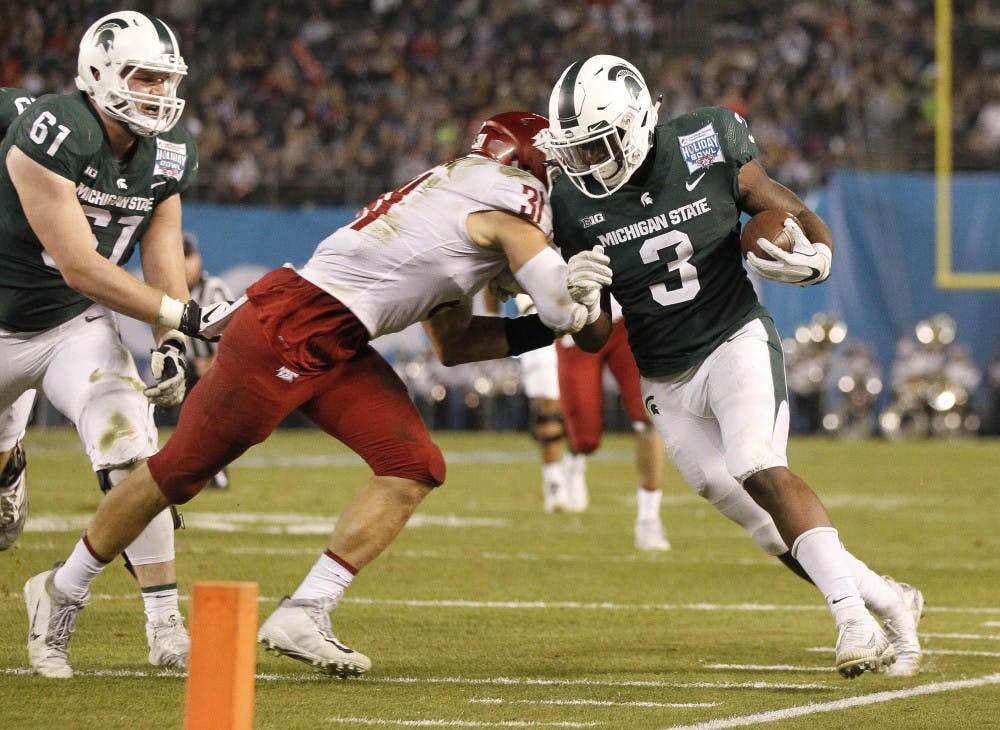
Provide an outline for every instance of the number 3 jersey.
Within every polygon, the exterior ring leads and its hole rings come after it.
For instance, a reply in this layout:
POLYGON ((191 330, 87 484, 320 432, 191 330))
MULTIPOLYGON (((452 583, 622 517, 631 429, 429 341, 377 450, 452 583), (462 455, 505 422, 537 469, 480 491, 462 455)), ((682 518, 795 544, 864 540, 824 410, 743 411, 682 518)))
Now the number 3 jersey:
POLYGON ((760 304, 743 267, 739 243, 738 173, 741 166, 758 155, 756 146, 743 119, 721 106, 696 110, 655 128, 654 145, 642 166, 624 186, 608 198, 592 199, 582 194, 566 178, 557 179, 552 194, 555 241, 565 258, 600 244, 610 258, 613 275, 610 291, 622 306, 630 345, 641 373, 649 378, 682 372, 700 362, 728 336, 749 321, 768 312, 760 304))
POLYGON ((470 239, 466 221, 473 212, 499 210, 523 217, 538 226, 548 239, 551 235, 551 212, 543 185, 531 174, 484 157, 469 155, 435 167, 361 209, 353 222, 324 239, 299 274, 343 303, 362 322, 372 338, 401 330, 414 323, 428 318, 440 309, 467 301, 508 266, 504 251, 483 248, 470 239))
MULTIPOLYGON (((116 265, 123 266, 130 258, 149 224, 156 204, 185 189, 194 181, 198 166, 196 145, 188 132, 180 127, 154 137, 138 137, 129 157, 120 163, 115 159, 99 116, 81 92, 63 95, 46 95, 29 104, 21 104, 20 115, 12 122, 0 148, 0 327, 13 331, 35 331, 48 329, 74 318, 93 303, 86 297, 68 286, 27 221, 4 161, 11 147, 16 147, 41 166, 75 183, 77 197, 92 232, 96 251, 116 265)), ((0 107, 24 97, 0 93, 0 107)))

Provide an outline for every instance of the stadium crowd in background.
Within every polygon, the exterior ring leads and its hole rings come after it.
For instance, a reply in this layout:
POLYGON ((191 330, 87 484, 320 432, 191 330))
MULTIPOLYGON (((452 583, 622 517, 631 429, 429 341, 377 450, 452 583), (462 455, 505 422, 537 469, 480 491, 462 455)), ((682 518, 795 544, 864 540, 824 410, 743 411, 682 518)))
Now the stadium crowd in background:
MULTIPOLYGON (((163 18, 190 44, 185 124, 195 136, 206 164, 189 198, 222 202, 360 204, 441 160, 461 153, 482 119, 505 107, 544 111, 550 81, 573 58, 604 52, 642 59, 651 91, 664 94, 661 121, 700 105, 721 104, 752 118, 756 137, 775 178, 803 193, 823 183, 831 172, 842 167, 925 171, 933 165, 934 63, 934 1, 898 0, 881 3, 805 0, 778 14, 767 0, 724 2, 614 0, 562 3, 545 0, 464 0, 450 4, 395 0, 291 0, 279 4, 256 0, 162 0, 134 4, 163 18)), ((953 3, 954 45, 953 101, 955 165, 961 169, 996 169, 1000 164, 1000 12, 987 0, 953 3)), ((64 69, 75 62, 75 40, 90 21, 115 8, 112 2, 70 3, 42 0, 32 3, 5 3, 0 10, 0 86, 22 86, 37 94, 72 87, 64 69)))

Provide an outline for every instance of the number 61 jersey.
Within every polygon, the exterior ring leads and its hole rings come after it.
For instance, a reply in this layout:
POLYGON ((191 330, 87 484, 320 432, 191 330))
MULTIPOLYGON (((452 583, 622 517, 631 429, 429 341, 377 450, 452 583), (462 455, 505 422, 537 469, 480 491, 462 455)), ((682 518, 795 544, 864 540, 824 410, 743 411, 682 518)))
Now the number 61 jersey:
POLYGON ((372 338, 401 330, 418 321, 426 320, 439 309, 467 302, 492 279, 507 269, 507 257, 501 249, 487 249, 475 243, 468 234, 467 221, 471 213, 496 210, 511 213, 532 222, 551 240, 551 211, 543 185, 531 173, 473 154, 436 166, 391 192, 384 194, 358 212, 353 222, 341 228, 322 241, 299 274, 343 303, 365 326, 372 338))
POLYGON ((115 159, 100 119, 81 91, 64 95, 45 95, 19 109, 20 115, 12 122, 0 148, 0 327, 12 331, 43 331, 72 319, 93 304, 87 297, 68 287, 27 221, 4 161, 13 145, 41 166, 75 183, 77 199, 88 221, 98 253, 120 267, 129 260, 149 224, 156 204, 186 189, 197 175, 197 148, 189 133, 180 126, 156 137, 138 137, 129 158, 121 163, 115 159))
POLYGON ((601 244, 611 260, 613 279, 610 290, 622 307, 630 345, 641 373, 649 378, 679 373, 701 362, 720 343, 743 324, 768 313, 759 302, 744 269, 739 245, 740 211, 737 205, 739 168, 757 155, 757 148, 744 120, 721 106, 693 111, 655 128, 654 144, 642 166, 624 186, 607 198, 591 199, 576 189, 564 175, 557 180, 552 193, 555 242, 566 260, 575 253, 601 244))

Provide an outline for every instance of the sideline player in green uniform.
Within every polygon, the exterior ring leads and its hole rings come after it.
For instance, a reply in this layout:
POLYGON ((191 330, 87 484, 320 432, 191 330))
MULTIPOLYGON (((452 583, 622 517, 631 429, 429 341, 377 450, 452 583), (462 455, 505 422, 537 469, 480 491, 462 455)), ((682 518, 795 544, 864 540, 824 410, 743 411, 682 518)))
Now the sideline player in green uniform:
MULTIPOLYGON (((108 490, 157 450, 151 404, 170 405, 181 401, 185 384, 185 335, 211 334, 202 319, 212 320, 229 305, 203 310, 190 300, 183 269, 180 196, 197 174, 197 149, 191 136, 176 124, 185 105, 176 88, 187 71, 172 31, 156 17, 122 10, 99 19, 82 37, 78 62, 77 93, 41 96, 33 102, 15 91, 9 95, 18 113, 0 146, 0 359, 1 452, 18 449, 31 406, 23 407, 26 392, 40 387, 55 407, 75 425, 103 489, 108 490), (153 324, 157 345, 150 360, 155 383, 147 388, 119 337, 115 311, 153 324), (139 248, 144 282, 121 268, 139 248)), ((189 642, 178 608, 171 513, 164 511, 125 552, 143 591, 150 662, 156 666, 185 668, 189 642)), ((49 677, 71 677, 64 646, 52 634, 66 631, 65 620, 35 611, 30 616, 29 659, 36 672, 49 677)), ((4 539, 8 547, 22 530, 27 506, 22 468, 18 484, 22 509, 4 539)), ((24 588, 30 609, 41 593, 55 590, 50 583, 29 581, 24 588)))
MULTIPOLYGON (((612 267, 610 291, 622 305, 631 348, 641 372, 645 405, 677 467, 689 485, 724 514, 746 528, 759 547, 805 573, 826 597, 838 628, 836 667, 846 678, 884 669, 898 659, 896 674, 916 674, 921 659, 915 624, 923 605, 919 590, 881 577, 844 549, 825 509, 811 488, 787 467, 788 406, 781 345, 769 313, 759 301, 742 264, 739 243, 740 215, 774 208, 794 213, 801 225, 785 222, 796 243, 791 254, 770 246, 775 262, 750 256, 749 265, 766 278, 805 286, 821 282, 830 274, 832 235, 827 226, 792 192, 766 175, 745 120, 720 107, 698 109, 659 126, 646 83, 635 66, 616 56, 600 55, 569 65, 555 86, 550 101, 549 151, 563 171, 551 192, 555 241, 571 264, 569 279, 586 268, 586 256, 612 267)), ((595 327, 574 337, 584 350, 597 351, 611 331, 606 313, 595 327)))

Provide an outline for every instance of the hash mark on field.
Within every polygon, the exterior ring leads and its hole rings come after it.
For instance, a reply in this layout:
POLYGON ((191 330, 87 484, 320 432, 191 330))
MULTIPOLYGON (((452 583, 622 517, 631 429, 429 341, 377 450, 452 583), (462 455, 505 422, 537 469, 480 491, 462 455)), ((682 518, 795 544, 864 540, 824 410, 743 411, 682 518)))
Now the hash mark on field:
POLYGON ((374 726, 411 727, 558 727, 573 728, 594 727, 605 724, 597 722, 549 722, 527 721, 495 721, 447 720, 410 720, 355 717, 326 717, 326 722, 333 724, 354 724, 374 726))
POLYGON ((524 699, 512 700, 506 700, 502 698, 473 698, 468 702, 478 704, 529 704, 567 706, 627 707, 652 708, 708 708, 716 706, 720 703, 713 702, 695 703, 684 703, 637 701, 620 702, 599 700, 581 699, 555 700, 528 700, 524 699))
POLYGON ((974 679, 935 683, 898 690, 880 692, 821 703, 810 703, 805 705, 735 717, 715 719, 692 725, 672 726, 666 730, 722 730, 726 728, 741 727, 763 723, 776 722, 819 713, 830 712, 917 696, 956 691, 993 684, 1000 684, 1000 674, 994 674, 974 679))

